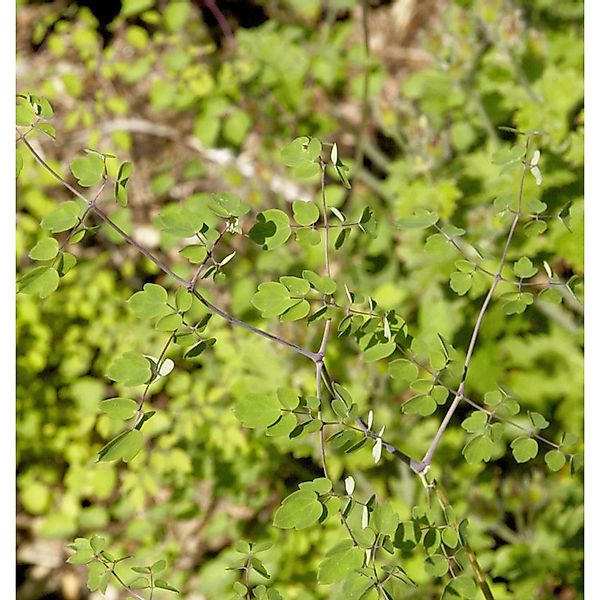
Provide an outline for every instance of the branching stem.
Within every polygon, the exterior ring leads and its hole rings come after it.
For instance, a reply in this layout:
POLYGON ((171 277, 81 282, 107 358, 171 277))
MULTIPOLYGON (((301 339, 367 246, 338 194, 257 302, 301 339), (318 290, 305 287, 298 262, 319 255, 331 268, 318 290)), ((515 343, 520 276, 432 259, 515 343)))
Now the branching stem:
POLYGON ((232 325, 240 327, 276 343, 308 358, 315 363, 320 356, 316 353, 301 347, 278 336, 251 325, 235 317, 213 304, 197 291, 193 289, 192 282, 185 279, 176 274, 163 262, 121 229, 117 224, 113 222, 105 212, 87 199, 84 195, 71 185, 45 161, 25 137, 22 141, 28 148, 38 163, 54 176, 63 186, 78 198, 84 201, 91 210, 104 222, 110 227, 124 240, 152 262, 162 271, 188 290, 209 310, 222 318, 232 325))
MULTIPOLYGON (((464 389, 469 368, 481 326, 486 312, 496 288, 502 277, 502 272, 506 263, 509 248, 521 215, 521 209, 525 178, 529 165, 524 158, 518 193, 518 207, 509 230, 498 269, 478 314, 474 328, 472 332, 466 355, 462 377, 453 401, 445 415, 422 461, 425 466, 429 466, 438 447, 445 431, 460 402, 464 397, 464 389)), ((526 154, 529 147, 529 137, 526 139, 526 154)))

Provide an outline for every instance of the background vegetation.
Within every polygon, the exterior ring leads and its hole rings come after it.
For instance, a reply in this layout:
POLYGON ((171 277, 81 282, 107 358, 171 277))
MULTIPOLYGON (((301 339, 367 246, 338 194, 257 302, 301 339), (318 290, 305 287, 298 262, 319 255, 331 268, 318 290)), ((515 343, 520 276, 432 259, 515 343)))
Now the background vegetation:
MULTIPOLYGON (((176 238, 160 225, 181 206, 202 212, 211 226, 219 221, 205 206, 212 192, 235 192, 256 212, 275 207, 290 213, 292 200, 319 198, 319 180, 298 178, 282 162, 280 149, 299 135, 336 143, 350 169, 351 191, 333 177, 327 179, 327 201, 356 222, 368 204, 377 218, 376 238, 354 229, 331 260, 332 279, 401 316, 425 349, 441 334, 463 358, 489 279, 477 270, 466 288, 449 284, 461 256, 428 230, 398 230, 395 223, 420 208, 436 210, 443 222, 466 230, 464 250, 499 259, 510 216, 505 194, 515 191, 515 172, 499 174, 491 156, 515 143, 515 134, 499 126, 540 130, 542 185, 527 179, 526 198, 546 204, 517 232, 508 260, 528 256, 539 270, 532 280, 536 292, 544 288, 543 260, 564 285, 551 297, 537 296, 525 312, 498 299, 487 312, 467 381, 468 397, 479 402, 500 384, 520 400, 521 411, 513 421, 527 427, 527 410, 541 413, 550 423, 543 436, 559 442, 563 432, 582 433, 583 121, 583 2, 482 0, 370 2, 367 21, 370 52, 366 54, 360 4, 352 0, 255 0, 251 2, 187 2, 183 0, 128 0, 112 3, 51 3, 17 2, 17 89, 49 98, 57 137, 36 135, 33 144, 63 174, 86 146, 132 161, 128 205, 106 204, 115 223, 168 261, 184 277, 191 273, 176 238)), ((283 385, 314 395, 314 369, 301 358, 214 318, 207 329, 218 343, 190 362, 176 345, 168 350, 175 370, 153 386, 148 403, 157 414, 144 426, 144 449, 132 462, 95 462, 98 450, 122 428, 98 407, 101 400, 124 393, 104 375, 115 358, 130 350, 158 355, 168 336, 137 318, 126 301, 149 282, 174 290, 173 282, 98 222, 98 231, 71 250, 79 261, 47 299, 20 293, 17 302, 18 598, 87 598, 84 568, 65 563, 72 538, 101 533, 119 554, 134 554, 141 565, 167 558, 169 581, 188 599, 231 597, 237 541, 274 542, 262 558, 278 590, 288 599, 345 598, 342 588, 316 585, 318 562, 342 534, 338 523, 296 531, 273 528, 273 513, 300 482, 322 476, 317 440, 312 435, 290 440, 243 428, 231 408, 251 391, 268 393, 283 385)), ((472 412, 462 405, 442 441, 432 467, 458 514, 469 518, 472 545, 497 598, 582 598, 582 474, 548 470, 543 453, 525 465, 516 463, 509 448, 517 429, 496 444, 489 462, 466 461, 461 451, 471 436, 458 424, 472 412)), ((218 250, 220 260, 236 251, 219 276, 201 283, 206 294, 237 316, 307 347, 318 347, 320 329, 263 318, 251 301, 260 283, 322 267, 322 247, 303 236, 269 253, 242 236, 225 236, 218 250)), ((350 392, 364 416, 370 409, 392 443, 418 457, 426 451, 443 415, 402 414, 401 408, 414 393, 402 380, 390 378, 387 358, 366 363, 354 338, 331 335, 328 367, 350 392)), ((334 482, 351 473, 364 498, 374 492, 407 521, 414 505, 427 505, 423 488, 408 468, 388 456, 375 465, 368 449, 351 454, 332 453, 329 472, 334 482)), ((23 169, 18 181, 17 263, 20 276, 31 268, 30 250, 46 235, 38 223, 70 195, 20 147, 23 169)), ((438 598, 446 582, 425 570, 426 551, 421 546, 403 555, 402 566, 418 586, 402 586, 397 598, 438 598)), ((581 438, 569 450, 582 450, 581 438)))

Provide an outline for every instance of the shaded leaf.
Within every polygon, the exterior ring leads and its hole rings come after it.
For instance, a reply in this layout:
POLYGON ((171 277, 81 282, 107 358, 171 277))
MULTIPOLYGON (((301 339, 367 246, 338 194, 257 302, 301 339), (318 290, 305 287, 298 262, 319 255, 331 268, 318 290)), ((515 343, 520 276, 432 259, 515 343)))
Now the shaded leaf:
POLYGON ((274 518, 273 525, 282 529, 288 529, 293 528, 298 530, 306 528, 317 522, 323 511, 323 505, 318 501, 316 492, 309 490, 298 490, 287 497, 275 513, 274 518))
POLYGON ((248 233, 249 237, 256 243, 261 246, 266 250, 273 250, 281 246, 287 241, 291 234, 289 218, 286 213, 278 209, 268 209, 257 214, 256 222, 248 233))
POLYGON ((59 280, 59 273, 53 268, 41 266, 33 269, 25 274, 18 282, 18 293, 34 294, 43 299, 47 297, 57 289, 59 280))
POLYGON ((135 400, 127 398, 118 397, 112 398, 101 401, 99 406, 102 411, 114 418, 122 420, 127 420, 133 417, 137 412, 138 408, 138 404, 135 400))
POLYGON ((351 540, 345 540, 329 550, 324 559, 319 565, 318 576, 319 583, 323 585, 327 585, 344 579, 350 573, 362 567, 364 554, 361 548, 354 546, 351 540))
POLYGON ((80 205, 74 201, 64 201, 41 221, 41 226, 46 229, 54 233, 65 231, 73 227, 77 224, 81 212, 80 205))
POLYGON ((234 414, 243 425, 250 428, 264 428, 275 423, 281 414, 281 410, 279 402, 272 394, 260 393, 249 393, 243 398, 238 400, 234 408, 234 414))
POLYGON ((106 374, 112 380, 128 386, 133 386, 140 385, 147 382, 151 377, 152 373, 150 363, 144 356, 133 352, 127 352, 120 357, 114 360, 109 367, 106 374))
POLYGON ((101 449, 98 454, 98 461, 109 461, 121 459, 125 462, 130 462, 138 454, 142 447, 143 443, 143 437, 141 431, 137 429, 133 429, 121 434, 112 440, 101 449))

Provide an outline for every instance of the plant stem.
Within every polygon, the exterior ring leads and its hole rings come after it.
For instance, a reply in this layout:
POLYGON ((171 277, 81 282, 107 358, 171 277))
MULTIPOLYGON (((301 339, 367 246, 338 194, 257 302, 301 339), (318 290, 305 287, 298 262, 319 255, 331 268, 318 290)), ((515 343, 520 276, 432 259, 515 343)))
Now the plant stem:
MULTIPOLYGON (((474 573, 478 584, 486 600, 494 600, 493 594, 487 582, 485 574, 478 562, 476 557, 468 542, 464 539, 464 546, 469 562, 474 573)), ((450 505, 447 497, 440 485, 436 480, 433 480, 433 488, 437 499, 445 514, 446 514, 446 510, 450 505)))
MULTIPOLYGON (((421 474, 424 470, 425 466, 421 461, 414 459, 397 448, 393 445, 382 438, 382 447, 384 448, 391 454, 405 463, 417 474, 421 474)), ((341 399, 335 390, 332 380, 324 363, 321 372, 323 381, 332 397, 336 397, 341 399)), ((361 419, 357 417, 356 422, 357 426, 365 435, 369 430, 366 423, 361 419)))
POLYGON ((175 273, 165 264, 125 232, 115 223, 110 219, 106 213, 91 202, 82 194, 72 186, 43 159, 26 139, 21 140, 28 148, 38 163, 53 175, 66 189, 85 202, 98 217, 109 226, 124 240, 152 262, 162 271, 191 292, 207 309, 221 317, 232 325, 240 327, 272 341, 286 348, 304 356, 315 362, 320 358, 318 354, 301 347, 278 336, 251 325, 229 314, 209 301, 192 286, 192 282, 186 280, 175 273))
MULTIPOLYGON (((520 180, 518 198, 518 208, 514 216, 504 247, 499 267, 479 312, 470 340, 465 360, 462 377, 454 399, 436 433, 422 461, 425 467, 429 466, 438 447, 442 437, 453 415, 464 396, 464 390, 469 367, 481 326, 486 312, 496 288, 502 277, 502 272, 506 263, 508 251, 521 215, 521 208, 525 178, 528 166, 527 162, 523 159, 523 166, 520 180)), ((527 137, 526 146, 526 154, 529 147, 529 137, 527 137)))
MULTIPOLYGON (((169 347, 175 338, 175 331, 169 337, 166 343, 162 349, 157 361, 156 368, 156 375, 159 372, 165 357, 167 351, 169 347)), ((147 394, 151 385, 156 380, 153 376, 146 385, 140 401, 138 407, 138 411, 141 411, 147 396, 147 394)), ((140 416, 143 418, 143 415, 140 416)))

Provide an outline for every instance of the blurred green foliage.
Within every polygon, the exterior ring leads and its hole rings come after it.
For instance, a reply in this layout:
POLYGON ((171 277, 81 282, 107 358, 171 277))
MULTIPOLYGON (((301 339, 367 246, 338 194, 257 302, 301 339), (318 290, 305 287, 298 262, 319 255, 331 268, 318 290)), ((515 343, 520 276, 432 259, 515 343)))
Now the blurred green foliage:
MULTIPOLYGON (((549 420, 544 436, 557 442, 564 431, 582 434, 583 122, 583 2, 450 1, 418 38, 429 58, 425 68, 398 67, 384 49, 394 43, 393 28, 370 31, 384 40, 383 49, 366 56, 360 34, 360 12, 354 0, 260 2, 270 19, 258 27, 235 30, 235 46, 218 49, 195 3, 128 0, 110 26, 113 38, 105 47, 90 9, 70 6, 68 20, 54 4, 18 34, 28 42, 18 53, 19 92, 43 95, 51 101, 58 141, 38 138, 47 160, 63 174, 85 146, 132 161, 127 205, 110 208, 112 219, 166 255, 178 274, 189 278, 195 270, 180 253, 175 227, 181 206, 200 215, 214 229, 221 221, 207 206, 212 192, 237 192, 256 213, 278 210, 309 226, 312 210, 289 202, 287 188, 298 199, 319 201, 318 175, 300 179, 279 151, 299 134, 338 144, 340 156, 350 167, 351 194, 332 171, 326 185, 328 203, 358 223, 366 205, 372 206, 378 223, 375 239, 353 229, 332 257, 332 276, 341 294, 345 285, 402 317, 414 337, 429 351, 437 333, 454 346, 461 361, 489 280, 481 271, 464 273, 455 263, 462 256, 434 232, 393 226, 420 209, 437 211, 441 225, 463 229, 458 244, 484 256, 483 267, 497 269, 518 181, 514 170, 499 174, 491 158, 517 142, 514 133, 500 126, 539 131, 541 186, 528 176, 524 196, 531 209, 507 256, 516 276, 529 277, 525 256, 540 269, 544 260, 569 288, 552 303, 537 295, 529 308, 494 301, 483 323, 466 386, 468 397, 479 402, 501 384, 519 399, 521 411, 513 421, 528 428, 527 410, 549 420), (369 123, 364 145, 366 167, 356 170, 353 161, 364 71, 370 72, 369 123), (161 235, 147 233, 150 222, 161 235)), ((243 428, 232 410, 251 393, 267 395, 286 385, 304 395, 314 394, 314 371, 305 360, 213 318, 206 331, 218 342, 190 362, 179 345, 168 348, 175 370, 154 384, 147 404, 157 413, 144 426, 143 449, 132 462, 96 462, 96 454, 123 426, 100 409, 103 399, 129 396, 123 385, 104 376, 115 359, 130 351, 158 356, 169 335, 136 318, 130 297, 149 283, 176 290, 157 268, 102 226, 76 246, 77 265, 61 277, 56 293, 18 296, 17 417, 18 514, 25 516, 21 543, 42 538, 64 542, 96 532, 108 538, 117 555, 135 554, 139 565, 167 559, 168 581, 188 597, 224 598, 233 595, 238 540, 274 543, 260 555, 276 587, 287 599, 348 598, 341 585, 317 586, 330 580, 322 557, 343 537, 337 522, 298 531, 271 527, 278 505, 302 483, 322 476, 315 435, 289 440, 243 428)), ((565 467, 549 472, 542 454, 521 466, 509 449, 521 432, 513 430, 494 446, 489 465, 461 454, 476 427, 457 427, 472 411, 464 407, 444 437, 431 470, 445 485, 456 513, 469 518, 471 544, 498 598, 582 598, 583 480, 565 467)), ((322 274, 322 241, 296 231, 261 252, 259 228, 246 239, 226 234, 218 251, 219 261, 237 251, 216 279, 202 284, 204 292, 250 323, 269 328, 305 347, 318 347, 319 327, 276 321, 255 294, 261 285, 310 270, 322 274)), ((424 454, 444 412, 400 411, 411 393, 397 361, 389 376, 385 351, 366 363, 354 338, 331 336, 327 365, 365 414, 371 409, 390 442, 416 456, 424 454)), ((56 203, 72 198, 19 146, 17 262, 20 275, 29 271, 35 257, 53 257, 56 250, 39 223, 53 213, 48 231, 62 231, 56 203)), ((376 465, 365 448, 353 454, 332 453, 329 467, 333 481, 352 473, 360 497, 374 493, 408 523, 413 505, 425 506, 424 490, 408 469, 387 457, 376 465)), ((423 547, 406 548, 400 564, 419 587, 396 582, 393 598, 438 598, 446 581, 423 547)), ((93 157, 72 170, 82 186, 96 177, 93 157)), ((20 1, 18 11, 24 15, 35 6, 20 1)), ((199 320, 206 311, 194 303, 192 314, 199 320)), ((251 576, 254 584, 267 583, 258 571, 251 576)), ((119 163, 109 158, 106 165, 116 173, 119 163)), ((390 9, 373 7, 370 16, 390 9)))

